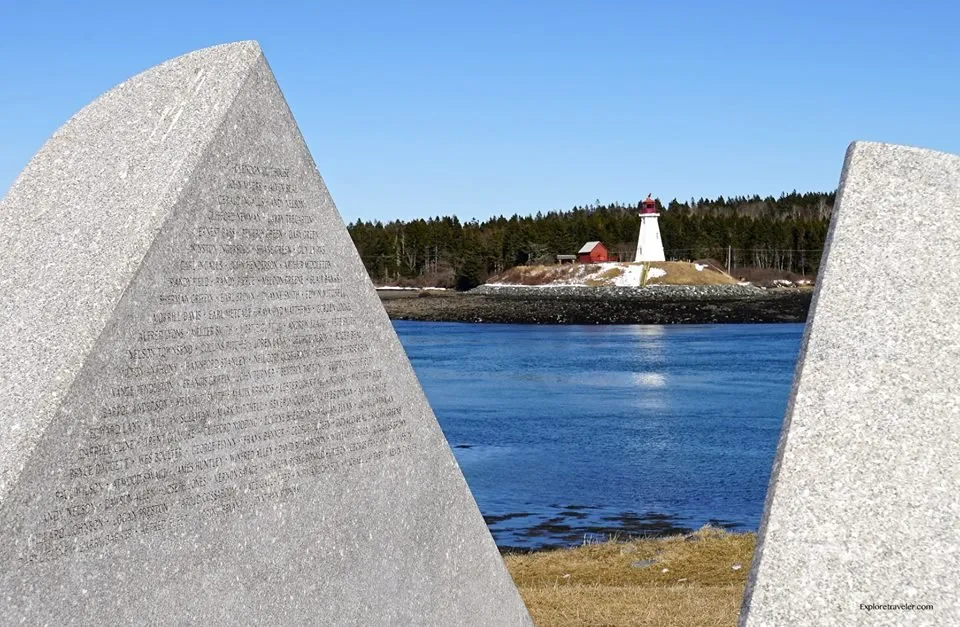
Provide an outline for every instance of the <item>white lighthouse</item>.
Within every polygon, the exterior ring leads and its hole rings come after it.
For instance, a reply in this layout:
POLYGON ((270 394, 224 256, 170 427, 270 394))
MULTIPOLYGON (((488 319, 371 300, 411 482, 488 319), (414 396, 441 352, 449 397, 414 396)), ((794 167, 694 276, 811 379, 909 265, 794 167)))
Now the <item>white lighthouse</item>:
POLYGON ((658 223, 659 214, 656 209, 656 203, 649 194, 647 199, 643 201, 640 215, 641 223, 635 262, 666 261, 658 223))

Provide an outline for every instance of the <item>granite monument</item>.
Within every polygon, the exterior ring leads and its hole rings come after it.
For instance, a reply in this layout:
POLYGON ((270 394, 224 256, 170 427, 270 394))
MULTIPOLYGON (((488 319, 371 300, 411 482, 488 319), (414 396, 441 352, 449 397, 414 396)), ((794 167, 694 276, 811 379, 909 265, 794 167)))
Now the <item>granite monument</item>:
POLYGON ((126 81, 94 101, 58 130, 19 176, 0 206, 0 624, 326 624, 529 625, 524 607, 260 48, 251 41, 205 49, 171 60, 126 81))
POLYGON ((788 625, 960 625, 960 333, 957 305, 960 301, 960 157, 916 148, 857 142, 848 150, 816 291, 784 423, 740 623, 745 626, 788 625))

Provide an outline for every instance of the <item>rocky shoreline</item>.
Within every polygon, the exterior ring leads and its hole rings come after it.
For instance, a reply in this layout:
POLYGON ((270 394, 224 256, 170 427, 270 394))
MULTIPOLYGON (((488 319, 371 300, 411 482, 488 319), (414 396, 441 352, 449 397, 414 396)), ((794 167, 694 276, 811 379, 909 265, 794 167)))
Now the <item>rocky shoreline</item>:
POLYGON ((425 292, 414 298, 382 298, 390 319, 402 320, 536 324, 676 324, 805 322, 812 297, 812 289, 764 289, 748 285, 614 287, 552 287, 492 286, 486 285, 466 293, 437 294, 425 292))

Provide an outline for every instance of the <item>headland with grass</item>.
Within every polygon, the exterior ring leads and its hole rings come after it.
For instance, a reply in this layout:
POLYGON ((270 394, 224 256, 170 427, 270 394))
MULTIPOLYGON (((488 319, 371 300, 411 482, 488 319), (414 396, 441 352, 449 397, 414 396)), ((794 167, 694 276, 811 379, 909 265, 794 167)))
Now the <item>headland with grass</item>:
POLYGON ((692 627, 706 625, 735 625, 743 598, 750 564, 756 545, 756 533, 737 534, 709 527, 688 535, 586 544, 575 548, 505 555, 505 562, 535 623, 560 627, 578 625, 627 625, 692 627))
POLYGON ((537 266, 517 266, 491 278, 485 284, 465 292, 434 290, 380 290, 384 305, 391 318, 402 320, 547 324, 633 324, 805 322, 812 295, 812 286, 808 280, 763 286, 735 278, 710 262, 672 262, 626 263, 608 263, 537 266))

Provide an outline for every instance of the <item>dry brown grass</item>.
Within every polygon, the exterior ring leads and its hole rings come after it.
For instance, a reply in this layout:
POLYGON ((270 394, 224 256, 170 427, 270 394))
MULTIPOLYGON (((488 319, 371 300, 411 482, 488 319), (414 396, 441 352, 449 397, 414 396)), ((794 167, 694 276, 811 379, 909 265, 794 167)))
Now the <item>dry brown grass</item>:
POLYGON ((599 275, 599 278, 609 280, 615 279, 623 274, 624 270, 623 268, 610 268, 599 275))
MULTIPOLYGON (((616 278, 622 275, 627 267, 634 264, 623 263, 589 278, 583 277, 599 272, 600 266, 596 264, 569 264, 546 266, 516 266, 495 277, 490 278, 488 282, 530 286, 537 286, 553 283, 570 284, 579 281, 590 287, 614 286, 616 278)), ((698 271, 692 262, 654 262, 647 265, 652 268, 659 268, 667 272, 666 276, 647 279, 646 285, 713 285, 736 284, 737 280, 718 268, 707 266, 698 271)))
POLYGON ((581 271, 581 269, 586 268, 585 274, 597 270, 597 265, 589 264, 585 266, 580 264, 563 264, 565 265, 541 266, 515 266, 496 276, 489 279, 488 282, 496 282, 519 285, 535 286, 548 284, 555 281, 563 282, 563 280, 581 271))
POLYGON ((648 285, 724 285, 737 284, 737 280, 722 270, 712 266, 706 266, 698 272, 694 263, 684 262, 650 262, 650 267, 664 270, 668 273, 664 277, 651 278, 647 281, 648 285))
POLYGON ((733 534, 705 527, 691 536, 586 545, 572 549, 506 556, 505 561, 537 626, 608 625, 694 626, 735 625, 756 540, 755 534, 733 534), (645 560, 652 560, 652 564, 643 567, 645 560))
POLYGON ((760 283, 761 282, 783 279, 795 282, 801 280, 805 280, 812 281, 816 279, 816 275, 805 275, 783 270, 749 267, 735 267, 731 270, 733 275, 747 281, 760 283))

